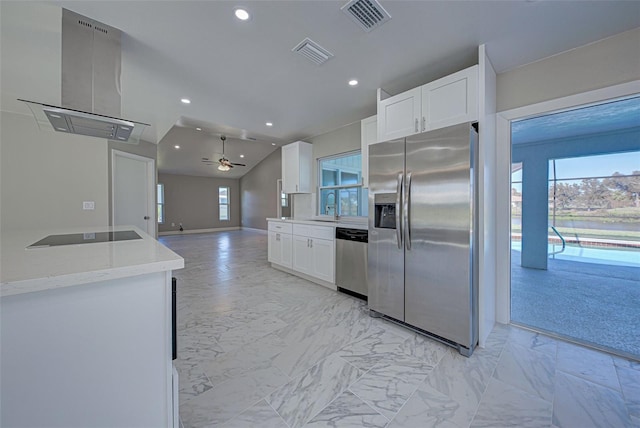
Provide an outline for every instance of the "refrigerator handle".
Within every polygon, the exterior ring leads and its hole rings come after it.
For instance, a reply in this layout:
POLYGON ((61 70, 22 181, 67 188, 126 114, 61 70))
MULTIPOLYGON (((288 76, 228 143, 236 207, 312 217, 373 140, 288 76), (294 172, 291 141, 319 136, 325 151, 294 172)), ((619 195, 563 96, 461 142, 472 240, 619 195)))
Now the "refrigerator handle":
POLYGON ((403 174, 399 172, 397 179, 396 200, 395 215, 396 229, 396 233, 397 243, 398 249, 402 249, 402 230, 400 213, 401 211, 401 201, 403 186, 402 187, 403 178, 403 174))
POLYGON ((405 230, 404 234, 405 246, 407 250, 411 250, 410 222, 409 220, 410 216, 410 212, 411 196, 411 172, 408 172, 407 175, 405 187, 405 194, 403 211, 404 221, 403 220, 405 230))

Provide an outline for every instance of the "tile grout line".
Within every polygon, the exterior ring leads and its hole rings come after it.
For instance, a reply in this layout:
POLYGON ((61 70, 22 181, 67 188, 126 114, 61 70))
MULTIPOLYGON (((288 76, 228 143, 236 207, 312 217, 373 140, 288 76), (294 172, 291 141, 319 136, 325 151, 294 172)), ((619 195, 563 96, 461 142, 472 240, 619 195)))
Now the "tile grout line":
POLYGON ((479 400, 472 417, 468 424, 470 427, 476 417, 485 394, 488 388, 490 382, 494 375, 502 356, 507 344, 509 336, 508 335, 503 345, 497 358, 496 364, 495 366, 489 375, 487 381, 479 400))

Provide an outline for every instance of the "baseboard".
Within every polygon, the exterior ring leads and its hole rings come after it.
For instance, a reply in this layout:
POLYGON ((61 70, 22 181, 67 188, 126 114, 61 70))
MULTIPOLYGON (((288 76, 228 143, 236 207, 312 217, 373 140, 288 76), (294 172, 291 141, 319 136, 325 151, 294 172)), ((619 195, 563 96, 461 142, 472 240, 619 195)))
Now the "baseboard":
POLYGON ((247 230, 257 232, 261 232, 266 234, 268 230, 262 229, 257 228, 245 227, 244 226, 240 228, 243 230, 247 230))
POLYGON ((185 234, 194 234, 207 233, 227 231, 234 231, 242 229, 238 226, 238 227, 215 228, 203 229, 198 229, 178 231, 170 231, 158 232, 158 236, 180 235, 185 234))
POLYGON ((271 267, 273 268, 307 280, 316 284, 323 286, 332 290, 337 291, 337 286, 329 282, 323 280, 303 273, 280 265, 272 263, 270 263, 271 267))

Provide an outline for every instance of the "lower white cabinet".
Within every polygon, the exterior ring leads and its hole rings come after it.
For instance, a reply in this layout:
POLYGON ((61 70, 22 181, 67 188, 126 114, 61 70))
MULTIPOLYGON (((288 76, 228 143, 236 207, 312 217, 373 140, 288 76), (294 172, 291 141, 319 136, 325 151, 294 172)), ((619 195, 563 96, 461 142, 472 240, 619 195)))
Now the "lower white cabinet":
POLYGON ((292 227, 291 223, 284 222, 268 221, 268 261, 288 268, 292 268, 292 227))
POLYGON ((335 262, 334 241, 325 239, 311 238, 310 241, 312 253, 312 271, 311 275, 318 278, 331 283, 335 283, 335 262))
POLYGON ((324 283, 335 284, 335 258, 334 235, 335 231, 333 227, 269 221, 268 242, 268 261, 276 265, 286 267, 292 270, 320 280, 324 283))
POLYGON ((290 268, 292 267, 292 235, 290 234, 270 231, 268 233, 268 261, 280 265, 290 268))
POLYGON ((303 236, 293 236, 293 257, 292 268, 297 271, 311 275, 313 262, 312 261, 312 250, 310 244, 310 238, 303 236))
POLYGON ((325 239, 314 238, 294 235, 293 240, 293 269, 306 274, 331 283, 335 283, 334 274, 334 241, 325 239))

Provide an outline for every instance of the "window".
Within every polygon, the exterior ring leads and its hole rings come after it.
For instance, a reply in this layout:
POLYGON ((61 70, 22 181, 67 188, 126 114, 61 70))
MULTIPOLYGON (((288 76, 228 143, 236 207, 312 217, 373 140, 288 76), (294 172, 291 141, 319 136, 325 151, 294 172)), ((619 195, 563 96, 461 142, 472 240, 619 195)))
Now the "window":
POLYGON ((219 221, 229 221, 229 187, 224 187, 220 186, 218 194, 219 202, 219 221))
POLYGON ((157 183, 157 222, 160 224, 164 223, 164 185, 159 183, 158 185, 157 183))
POLYGON ((362 167, 360 151, 358 151, 329 157, 318 160, 319 182, 319 215, 326 215, 333 216, 337 214, 341 216, 367 216, 368 201, 367 203, 368 194, 367 190, 362 188, 362 167))
POLYGON ((282 192, 281 193, 281 206, 284 207, 288 207, 288 196, 286 193, 282 192))

